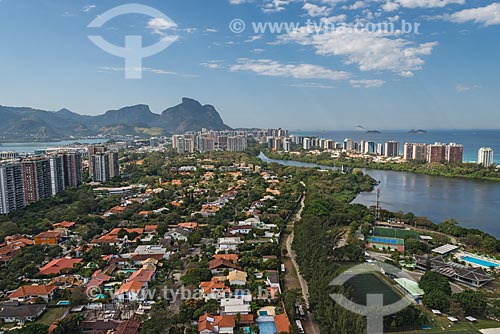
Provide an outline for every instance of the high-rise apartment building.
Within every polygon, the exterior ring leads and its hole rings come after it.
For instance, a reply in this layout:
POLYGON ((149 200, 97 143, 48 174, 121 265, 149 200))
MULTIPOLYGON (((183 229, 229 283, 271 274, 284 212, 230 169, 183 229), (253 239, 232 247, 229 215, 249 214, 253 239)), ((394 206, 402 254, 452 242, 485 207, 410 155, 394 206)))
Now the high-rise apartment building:
POLYGON ((493 149, 485 147, 483 147, 479 149, 478 154, 478 164, 480 164, 484 166, 485 167, 489 167, 493 165, 494 163, 494 153, 493 149))
POLYGON ((25 206, 24 186, 23 177, 22 166, 20 162, 8 161, 0 162, 0 214, 7 214, 15 210, 25 206))
POLYGON ((43 199, 51 197, 52 195, 51 167, 49 158, 45 157, 38 157, 36 158, 25 159, 21 161, 22 166, 25 200, 26 204, 33 203, 43 199))
POLYGON ((247 147, 247 137, 245 136, 229 136, 227 140, 228 145, 227 146, 227 150, 233 152, 244 151, 247 147))
POLYGON ((304 138, 303 141, 303 149, 306 150, 310 150, 311 148, 311 139, 309 138, 304 138))
POLYGON ((426 161, 427 157, 427 144, 419 143, 405 143, 404 146, 403 155, 404 153, 404 159, 408 161, 409 160, 426 161))
POLYGON ((454 143, 450 143, 447 147, 446 157, 446 161, 450 163, 462 163, 463 161, 463 145, 458 144, 454 143))
POLYGON ((399 156, 399 142, 393 141, 389 141, 384 144, 384 156, 389 157, 395 157, 399 156))
POLYGON ((354 140, 347 138, 345 140, 344 138, 343 149, 343 150, 348 151, 354 151, 356 147, 355 142, 354 140))
POLYGON ((64 164, 64 160, 62 155, 55 155, 49 157, 50 169, 51 193, 52 195, 56 195, 56 194, 65 190, 65 179, 64 164))
POLYGON ((434 144, 428 145, 427 150, 427 162, 430 163, 442 163, 446 161, 446 159, 447 145, 440 143, 436 143, 434 144))
POLYGON ((99 182, 104 183, 110 181, 114 177, 119 176, 119 169, 118 152, 107 152, 105 153, 99 153, 92 156, 90 163, 92 166, 93 172, 92 176, 94 182, 99 182))
POLYGON ((65 188, 75 188, 79 186, 82 182, 82 157, 80 153, 76 152, 66 152, 62 153, 64 168, 64 180, 65 188))

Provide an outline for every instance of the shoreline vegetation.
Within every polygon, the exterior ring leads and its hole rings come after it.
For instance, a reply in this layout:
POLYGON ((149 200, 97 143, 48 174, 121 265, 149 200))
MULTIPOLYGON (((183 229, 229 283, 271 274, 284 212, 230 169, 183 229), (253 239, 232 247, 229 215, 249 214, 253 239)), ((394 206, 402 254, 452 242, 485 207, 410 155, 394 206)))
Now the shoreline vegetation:
POLYGON ((335 167, 360 168, 379 170, 386 170, 400 172, 407 172, 437 176, 497 182, 500 182, 500 171, 493 167, 487 168, 475 163, 462 163, 452 164, 430 163, 414 161, 395 163, 388 162, 384 163, 377 163, 364 158, 353 158, 343 155, 338 158, 333 158, 330 153, 324 152, 317 154, 313 154, 306 152, 302 152, 298 155, 285 152, 273 152, 269 150, 262 151, 269 159, 295 161, 335 167))

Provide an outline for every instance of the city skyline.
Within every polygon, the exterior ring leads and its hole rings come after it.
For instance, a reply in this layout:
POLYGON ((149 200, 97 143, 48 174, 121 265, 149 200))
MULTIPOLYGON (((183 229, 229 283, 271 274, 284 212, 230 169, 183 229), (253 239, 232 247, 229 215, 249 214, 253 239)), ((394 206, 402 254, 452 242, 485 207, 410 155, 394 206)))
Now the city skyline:
POLYGON ((2 0, 0 4, 0 38, 5 46, 0 71, 4 78, 0 96, 1 104, 55 110, 65 107, 78 113, 96 115, 108 110, 141 103, 149 104, 153 112, 158 113, 184 96, 191 96, 216 107, 225 121, 233 127, 283 126, 292 129, 352 129, 359 124, 376 129, 429 128, 494 128, 499 119, 495 107, 498 103, 498 59, 500 55, 500 45, 488 42, 497 38, 499 31, 498 3, 486 1, 470 4, 460 0, 432 1, 313 1, 223 0, 212 2, 189 1, 177 2, 139 1, 164 13, 172 20, 171 24, 142 15, 126 15, 112 20, 100 29, 86 27, 99 15, 123 2, 109 1, 104 4, 93 1, 24 1, 2 0), (101 34, 112 43, 123 45, 125 35, 141 35, 147 46, 167 37, 178 38, 168 49, 143 61, 143 79, 125 80, 123 59, 111 55, 96 47, 87 37, 93 34, 101 34), (371 34, 367 32, 344 33, 337 31, 308 31, 307 24, 340 24, 394 22, 398 28, 404 21, 412 24, 419 23, 418 32, 391 34, 371 34), (295 23, 302 27, 287 33, 254 32, 254 24, 275 23, 295 23), (230 23, 237 19, 246 23, 246 30, 236 34, 230 23), (23 13, 23 21, 11 13, 23 13))

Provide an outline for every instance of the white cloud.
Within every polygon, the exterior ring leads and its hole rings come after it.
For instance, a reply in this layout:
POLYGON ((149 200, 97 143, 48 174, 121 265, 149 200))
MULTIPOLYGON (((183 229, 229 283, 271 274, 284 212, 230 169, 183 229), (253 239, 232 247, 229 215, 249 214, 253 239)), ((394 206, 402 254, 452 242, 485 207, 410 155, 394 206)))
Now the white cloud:
POLYGON ((345 22, 347 18, 347 15, 345 14, 340 14, 340 15, 328 17, 321 18, 320 21, 322 23, 325 25, 329 25, 340 22, 345 22))
POLYGON ((208 62, 201 63, 201 65, 207 68, 212 69, 217 69, 225 67, 220 63, 222 62, 219 61, 206 61, 208 62))
POLYGON ((282 64, 276 61, 268 59, 262 59, 254 60, 246 58, 240 58, 237 62, 229 67, 231 72, 248 71, 256 73, 260 75, 279 77, 290 77, 298 79, 314 79, 337 80, 346 80, 351 76, 350 73, 342 71, 335 71, 321 66, 309 64, 282 64))
POLYGON ((388 1, 381 7, 384 11, 389 12, 391 12, 399 9, 400 6, 399 3, 388 1))
POLYGON ((473 8, 469 9, 465 9, 454 13, 449 16, 449 19, 454 22, 461 23, 471 21, 485 25, 485 26, 496 25, 500 24, 500 3, 493 3, 483 7, 473 8))
POLYGON ((367 4, 363 1, 356 1, 348 7, 351 10, 355 10, 367 7, 367 4))
POLYGON ((481 88, 479 85, 471 85, 461 84, 457 84, 455 88, 458 93, 461 93, 481 88))
POLYGON ((218 31, 217 29, 213 28, 207 28, 203 31, 210 33, 217 33, 218 31))
POLYGON ((377 79, 362 79, 360 80, 351 80, 349 81, 352 87, 357 88, 372 88, 381 87, 384 83, 385 85, 385 81, 377 79))
POLYGON ((248 2, 247 0, 229 0, 229 3, 232 5, 238 5, 248 2))
POLYGON ((88 5, 84 7, 83 10, 85 12, 89 12, 95 8, 96 8, 96 5, 88 5))
POLYGON ((264 0, 264 4, 261 10, 265 13, 274 13, 284 11, 289 4, 295 0, 264 0))
POLYGON ((332 89, 336 88, 336 87, 332 85, 328 85, 317 83, 305 83, 303 84, 292 84, 288 85, 289 87, 304 88, 308 88, 325 89, 332 89))
POLYGON ((442 8, 450 4, 458 4, 463 5, 465 2, 465 0, 398 0, 399 4, 403 7, 410 8, 442 8))
POLYGON ((330 8, 326 6, 320 6, 310 3, 305 3, 303 7, 301 8, 307 11, 308 16, 315 17, 322 16, 326 16, 330 15, 332 8, 330 8))
POLYGON ((343 56, 347 65, 356 64, 361 71, 391 71, 405 77, 411 77, 414 71, 420 70, 424 64, 423 56, 430 55, 437 42, 431 42, 420 44, 416 44, 396 35, 381 31, 379 32, 369 32, 364 30, 346 29, 329 30, 319 33, 308 31, 305 27, 292 32, 279 36, 278 40, 282 42, 294 42, 300 45, 308 45, 313 47, 318 55, 327 56, 343 56))
POLYGON ((260 48, 256 48, 250 51, 253 53, 260 53, 265 51, 265 50, 260 48))
POLYGON ((250 37, 246 40, 244 41, 248 43, 252 42, 262 39, 263 35, 255 35, 250 37))
POLYGON ((151 29, 154 33, 162 36, 164 35, 166 30, 171 30, 177 28, 177 24, 175 22, 167 20, 163 18, 153 18, 148 21, 147 28, 151 29))

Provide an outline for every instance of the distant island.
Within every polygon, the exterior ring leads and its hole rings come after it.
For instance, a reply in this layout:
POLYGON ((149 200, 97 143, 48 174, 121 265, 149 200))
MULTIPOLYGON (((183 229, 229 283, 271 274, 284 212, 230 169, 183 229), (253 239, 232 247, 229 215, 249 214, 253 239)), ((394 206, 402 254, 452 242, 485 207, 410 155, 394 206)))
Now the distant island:
POLYGON ((408 132, 408 133, 413 134, 427 134, 428 132, 426 130, 418 129, 417 130, 413 129, 409 131, 408 132))
POLYGON ((369 130, 364 133, 368 134, 381 134, 381 131, 375 130, 369 130))
POLYGON ((364 127, 360 125, 358 125, 357 127, 356 125, 355 131, 366 131, 365 127, 364 127))

